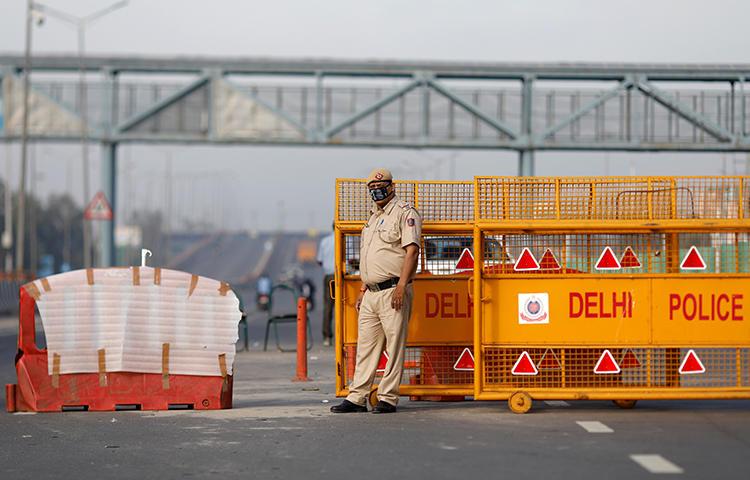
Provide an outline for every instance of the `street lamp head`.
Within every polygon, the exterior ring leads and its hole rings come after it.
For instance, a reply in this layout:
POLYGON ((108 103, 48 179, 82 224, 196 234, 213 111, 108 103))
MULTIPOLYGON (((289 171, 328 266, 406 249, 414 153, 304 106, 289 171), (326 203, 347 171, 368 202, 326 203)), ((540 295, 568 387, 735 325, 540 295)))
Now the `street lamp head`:
POLYGON ((45 23, 46 19, 46 17, 42 11, 36 9, 32 9, 31 11, 32 21, 37 24, 36 25, 40 27, 45 23))

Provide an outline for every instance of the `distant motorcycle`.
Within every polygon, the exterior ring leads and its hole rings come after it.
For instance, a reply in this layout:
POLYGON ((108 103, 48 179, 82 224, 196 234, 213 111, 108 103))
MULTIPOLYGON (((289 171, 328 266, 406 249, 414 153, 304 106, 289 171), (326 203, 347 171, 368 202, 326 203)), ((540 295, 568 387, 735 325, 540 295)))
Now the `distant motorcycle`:
POLYGON ((270 297, 272 286, 272 281, 268 276, 264 275, 257 279, 256 288, 256 306, 258 311, 268 311, 270 304, 270 297))
POLYGON ((309 279, 305 278, 299 285, 298 288, 301 296, 305 298, 307 303, 307 310, 310 311, 314 310, 315 306, 315 300, 314 302, 315 294, 315 286, 309 279))

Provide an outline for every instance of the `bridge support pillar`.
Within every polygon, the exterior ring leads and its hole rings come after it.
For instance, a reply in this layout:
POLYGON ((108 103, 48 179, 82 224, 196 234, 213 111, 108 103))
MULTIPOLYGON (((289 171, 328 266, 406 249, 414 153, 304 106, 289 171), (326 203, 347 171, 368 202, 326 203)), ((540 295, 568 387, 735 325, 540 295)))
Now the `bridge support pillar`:
POLYGON ((99 247, 97 251, 97 267, 105 267, 114 266, 116 262, 116 252, 114 242, 114 233, 115 227, 117 168, 117 143, 111 142, 102 143, 102 152, 101 175, 102 191, 109 202, 113 212, 113 216, 112 220, 99 220, 99 247))
POLYGON ((535 176, 535 167, 534 150, 519 150, 518 173, 519 176, 535 176))

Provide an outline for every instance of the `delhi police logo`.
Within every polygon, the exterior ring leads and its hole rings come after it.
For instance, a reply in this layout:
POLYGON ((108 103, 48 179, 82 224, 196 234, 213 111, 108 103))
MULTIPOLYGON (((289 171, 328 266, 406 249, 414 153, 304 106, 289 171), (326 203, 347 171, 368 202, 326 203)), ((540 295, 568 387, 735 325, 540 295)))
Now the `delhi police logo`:
POLYGON ((524 324, 538 324, 549 323, 548 306, 548 293, 540 293, 538 294, 519 294, 519 323, 524 324))

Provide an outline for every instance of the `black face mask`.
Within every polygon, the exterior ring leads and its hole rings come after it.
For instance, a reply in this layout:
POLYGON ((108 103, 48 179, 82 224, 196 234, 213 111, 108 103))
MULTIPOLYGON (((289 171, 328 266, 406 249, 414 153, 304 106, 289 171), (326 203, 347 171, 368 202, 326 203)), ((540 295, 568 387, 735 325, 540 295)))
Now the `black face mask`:
POLYGON ((389 195, 388 188, 391 185, 387 185, 381 188, 373 189, 369 190, 371 197, 373 201, 378 202, 386 199, 389 195))

